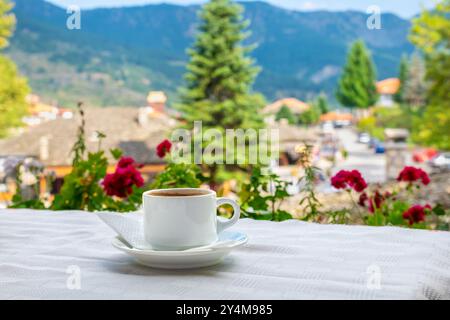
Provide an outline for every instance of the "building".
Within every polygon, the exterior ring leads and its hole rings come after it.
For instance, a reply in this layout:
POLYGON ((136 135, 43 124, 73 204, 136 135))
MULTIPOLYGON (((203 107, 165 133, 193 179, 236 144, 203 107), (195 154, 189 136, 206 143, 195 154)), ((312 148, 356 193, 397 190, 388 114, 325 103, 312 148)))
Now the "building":
MULTIPOLYGON (((143 164, 141 171, 143 175, 149 177, 163 170, 165 166, 164 161, 157 156, 155 149, 158 144, 167 137, 170 130, 175 124, 174 120, 159 113, 151 112, 144 108, 86 108, 85 113, 85 130, 86 142, 88 151, 97 151, 100 145, 103 150, 118 148, 122 150, 126 156, 131 156, 139 163, 143 164), (98 131, 106 136, 100 142, 98 131)), ((20 135, 5 139, 0 141, 0 157, 5 156, 32 157, 44 165, 47 172, 51 172, 56 179, 56 184, 61 184, 64 176, 72 171, 72 159, 71 150, 77 138, 77 134, 80 123, 80 116, 76 114, 71 118, 59 117, 50 121, 26 128, 20 135)), ((110 167, 108 171, 113 172, 116 162, 112 156, 107 154, 110 161, 110 167)))
POLYGON ((167 96, 166 95, 163 91, 150 91, 147 97, 147 99, 148 107, 152 108, 155 112, 165 113, 166 111, 167 96))
POLYGON ((288 107, 294 115, 298 115, 301 114, 310 109, 310 106, 306 103, 295 98, 285 98, 276 101, 271 104, 270 104, 263 109, 263 113, 266 114, 272 114, 274 115, 278 113, 281 109, 284 106, 288 107))
POLYGON ((399 91, 400 87, 400 80, 396 78, 389 78, 384 80, 377 82, 376 86, 377 92, 380 95, 378 103, 379 105, 387 107, 390 107, 394 105, 394 95, 399 91))
POLYGON ((22 118, 22 121, 28 126, 33 126, 41 124, 41 123, 54 120, 59 117, 62 117, 66 119, 71 119, 73 116, 73 112, 72 110, 60 108, 56 106, 47 104, 43 102, 39 96, 34 94, 30 94, 26 97, 26 101, 28 108, 28 115, 22 118))

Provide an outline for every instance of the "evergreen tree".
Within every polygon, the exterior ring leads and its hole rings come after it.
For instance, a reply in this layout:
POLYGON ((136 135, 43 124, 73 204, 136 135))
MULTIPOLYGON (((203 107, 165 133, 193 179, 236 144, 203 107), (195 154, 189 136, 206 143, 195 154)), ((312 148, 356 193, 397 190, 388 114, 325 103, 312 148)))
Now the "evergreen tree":
POLYGON ((346 64, 338 84, 338 88, 336 93, 336 97, 341 104, 350 108, 366 108, 373 105, 377 102, 378 97, 375 84, 376 80, 376 70, 370 55, 363 41, 358 39, 352 46, 348 55, 346 64))
POLYGON ((397 103, 402 104, 404 101, 404 92, 406 83, 408 76, 408 67, 409 63, 407 55, 403 55, 401 59, 399 69, 399 73, 398 77, 400 81, 400 86, 398 92, 394 95, 394 99, 397 103))
POLYGON ((441 0, 433 10, 423 12, 420 17, 414 19, 411 37, 412 42, 424 52, 426 56, 426 76, 429 83, 427 91, 427 99, 428 105, 423 116, 420 120, 418 132, 413 135, 419 142, 445 150, 450 150, 450 80, 450 4, 450 0, 441 0))
POLYGON ((316 107, 320 112, 321 114, 325 114, 329 112, 330 110, 328 101, 326 95, 322 93, 322 94, 319 95, 315 102, 316 107))
MULTIPOLYGON (((21 119, 26 113, 25 97, 29 90, 26 80, 18 75, 17 69, 13 61, 4 56, 0 55, 0 137, 4 137, 10 128, 21 125, 21 119)), ((15 19, 13 15, 9 13, 12 7, 11 3, 6 0, 0 0, 0 48, 6 47, 8 43, 8 39, 11 35, 15 24, 15 19)))
POLYGON ((194 121, 202 121, 204 128, 217 128, 221 130, 229 128, 257 128, 264 125, 258 112, 264 105, 264 100, 262 96, 252 92, 252 86, 256 77, 259 72, 259 68, 255 67, 254 62, 248 55, 253 47, 242 46, 242 41, 248 37, 249 33, 245 31, 249 23, 242 19, 242 7, 229 0, 212 0, 204 5, 200 14, 201 23, 195 43, 189 51, 190 61, 187 66, 186 83, 184 88, 180 91, 181 101, 178 107, 187 122, 188 127, 192 127, 194 121))
POLYGON ((422 59, 418 53, 414 53, 411 59, 403 94, 403 101, 410 106, 417 107, 424 106, 426 98, 426 91, 425 72, 425 67, 424 63, 422 59))
POLYGON ((280 121, 281 119, 285 119, 287 120, 289 124, 295 124, 296 122, 295 116, 293 114, 289 108, 285 105, 283 105, 280 109, 276 115, 276 121, 280 121))

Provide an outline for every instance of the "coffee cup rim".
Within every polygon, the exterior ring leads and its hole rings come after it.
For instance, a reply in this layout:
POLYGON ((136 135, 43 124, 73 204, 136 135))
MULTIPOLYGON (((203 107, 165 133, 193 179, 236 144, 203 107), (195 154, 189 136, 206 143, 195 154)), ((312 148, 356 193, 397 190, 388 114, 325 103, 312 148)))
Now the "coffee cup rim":
POLYGON ((143 196, 155 198, 164 198, 166 199, 170 197, 154 194, 151 193, 165 192, 178 191, 176 192, 191 191, 198 191, 205 192, 204 194, 196 195, 189 195, 179 196, 173 195, 175 196, 170 196, 171 199, 178 198, 194 198, 207 197, 212 195, 216 195, 216 192, 212 190, 208 189, 196 188, 171 188, 167 189, 159 189, 149 190, 143 193, 143 196))

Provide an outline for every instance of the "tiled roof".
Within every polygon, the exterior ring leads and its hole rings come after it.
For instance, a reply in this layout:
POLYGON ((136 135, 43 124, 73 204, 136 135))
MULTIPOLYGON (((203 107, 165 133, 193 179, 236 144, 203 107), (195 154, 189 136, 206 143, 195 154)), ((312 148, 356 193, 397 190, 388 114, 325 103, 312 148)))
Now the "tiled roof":
POLYGON ((400 87, 400 80, 396 78, 390 78, 377 82, 376 86, 378 94, 389 95, 393 95, 397 93, 400 87))
POLYGON ((275 114, 284 106, 288 107, 291 111, 292 113, 296 114, 300 114, 308 110, 309 110, 310 106, 304 102, 301 101, 295 98, 285 98, 280 100, 279 100, 269 105, 264 108, 263 113, 270 114, 275 114))
MULTIPOLYGON (((162 163, 163 161, 156 156, 155 149, 157 144, 166 138, 173 122, 167 117, 149 118, 145 125, 139 123, 138 118, 139 108, 91 108, 85 110, 86 126, 86 139, 88 150, 97 151, 99 142, 96 135, 96 130, 103 133, 107 136, 102 141, 101 147, 106 150, 113 148, 121 148, 126 155, 135 157, 138 162, 146 164, 162 163)), ((27 128, 25 132, 17 136, 6 139, 0 141, 0 155, 32 156, 39 159, 41 154, 42 141, 45 141, 47 152, 46 159, 41 160, 46 166, 63 166, 72 164, 70 152, 76 138, 78 127, 81 119, 77 113, 72 119, 57 118, 56 120, 48 121, 34 127, 27 128)))

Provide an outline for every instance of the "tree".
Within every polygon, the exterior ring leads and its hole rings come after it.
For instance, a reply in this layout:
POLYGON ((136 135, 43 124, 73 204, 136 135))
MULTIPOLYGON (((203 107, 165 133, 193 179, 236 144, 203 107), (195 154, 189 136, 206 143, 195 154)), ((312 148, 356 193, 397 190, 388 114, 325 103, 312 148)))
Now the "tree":
POLYGON ((321 111, 317 106, 315 103, 310 103, 310 108, 299 115, 299 118, 298 123, 302 125, 310 125, 315 124, 319 121, 321 113, 321 111))
POLYGON ((13 6, 8 0, 0 0, 0 49, 7 47, 8 43, 8 38, 12 35, 16 20, 13 14, 9 13, 13 6))
MULTIPOLYGON (((259 111, 265 105, 263 96, 252 91, 252 87, 259 70, 248 55, 254 47, 242 45, 242 41, 248 37, 249 33, 245 31, 249 23, 242 18, 243 8, 229 0, 212 0, 204 5, 200 13, 200 24, 194 45, 188 52, 190 59, 185 77, 185 87, 180 90, 180 102, 177 106, 186 122, 186 126, 192 130, 195 121, 201 121, 204 129, 214 128, 223 132, 226 129, 246 129, 250 128, 257 129, 264 125, 262 118, 259 111)), ((203 168, 209 172, 210 186, 215 187, 218 165, 212 164, 203 168)))
MULTIPOLYGON (((25 97, 29 90, 26 80, 18 75, 17 69, 14 63, 9 59, 1 55, 0 56, 0 137, 4 137, 8 132, 9 129, 21 125, 21 119, 26 113, 25 97)), ((12 6, 10 2, 6 0, 0 0, 0 49, 6 47, 8 43, 8 39, 11 35, 15 24, 15 19, 13 15, 7 12, 11 11, 12 6)))
POLYGON ((316 107, 320 112, 321 114, 325 114, 329 112, 330 111, 329 104, 327 98, 328 97, 324 94, 320 94, 316 100, 315 103, 316 107))
POLYGON ((187 68, 188 72, 185 76, 186 83, 184 88, 180 91, 181 101, 178 107, 187 123, 192 128, 194 121, 202 121, 203 127, 224 129, 231 128, 257 128, 263 125, 262 119, 257 112, 264 106, 264 100, 262 96, 252 92, 252 86, 256 77, 259 72, 259 68, 255 67, 254 62, 248 55, 253 48, 243 46, 242 41, 248 37, 249 33, 245 31, 249 23, 243 20, 242 15, 243 8, 229 0, 212 0, 203 6, 200 16, 201 22, 196 40, 192 48, 188 51, 190 58, 187 68))
POLYGON ((394 95, 394 99, 397 103, 402 104, 404 101, 404 94, 405 86, 408 76, 408 72, 409 61, 407 56, 403 55, 400 62, 399 71, 399 75, 398 75, 400 82, 400 86, 398 92, 394 95))
POLYGON ((376 70, 370 55, 363 41, 362 40, 358 40, 351 46, 343 72, 338 84, 338 88, 336 93, 336 97, 341 104, 350 108, 366 108, 376 103, 378 97, 375 84, 376 80, 376 70))
POLYGON ((418 53, 414 53, 411 59, 404 87, 404 91, 402 97, 403 102, 411 106, 416 107, 424 106, 426 98, 426 94, 425 67, 424 63, 422 59, 418 53))
POLYGON ((280 109, 276 115, 276 121, 280 121, 281 119, 285 119, 287 120, 289 124, 295 124, 296 122, 296 120, 294 115, 289 108, 285 105, 283 105, 280 109))
POLYGON ((433 10, 425 11, 417 18, 413 20, 413 25, 411 33, 411 41, 424 52, 426 59, 426 77, 429 83, 427 91, 427 100, 428 104, 418 127, 418 132, 414 134, 417 141, 429 145, 446 150, 450 150, 450 135, 449 131, 450 125, 450 52, 450 21, 449 17, 450 13, 450 0, 441 0, 433 10))

